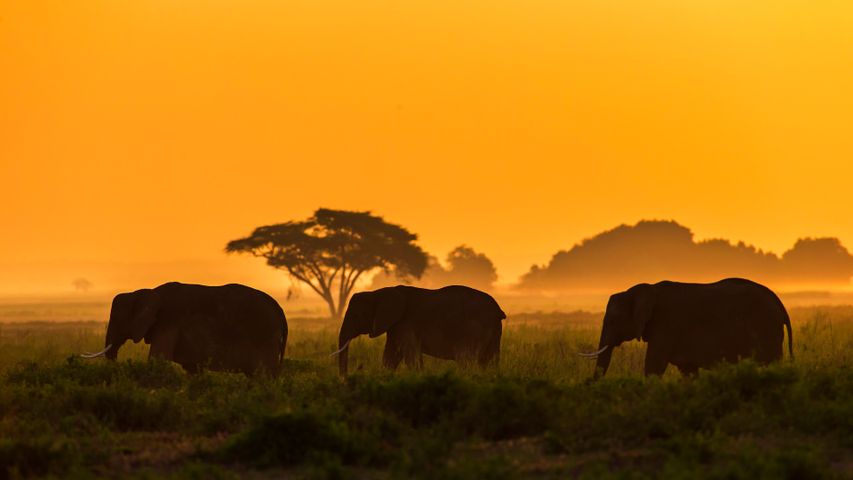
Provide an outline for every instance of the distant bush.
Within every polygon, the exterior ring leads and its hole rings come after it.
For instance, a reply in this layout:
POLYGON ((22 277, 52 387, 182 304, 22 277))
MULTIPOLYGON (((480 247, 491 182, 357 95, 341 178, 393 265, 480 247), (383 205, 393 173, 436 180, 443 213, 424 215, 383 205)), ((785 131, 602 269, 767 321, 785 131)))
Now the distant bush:
POLYGON ((519 287, 528 290, 560 291, 569 289, 594 290, 620 290, 638 283, 652 283, 664 280, 709 282, 731 277, 745 277, 775 286, 786 285, 821 285, 848 286, 853 275, 853 255, 835 238, 806 238, 798 240, 792 249, 785 252, 781 257, 743 242, 734 243, 723 239, 696 241, 691 230, 673 221, 642 220, 635 225, 622 225, 584 240, 567 250, 557 251, 546 265, 534 265, 520 280, 519 287))
POLYGON ((497 271, 493 263, 485 254, 478 252, 466 245, 460 245, 448 253, 444 263, 447 267, 443 266, 435 256, 428 256, 427 266, 421 278, 414 278, 406 275, 400 276, 395 270, 383 271, 378 272, 371 280, 370 289, 375 289, 402 284, 408 284, 424 288, 439 288, 450 285, 465 285, 485 291, 491 291, 498 276, 497 271))

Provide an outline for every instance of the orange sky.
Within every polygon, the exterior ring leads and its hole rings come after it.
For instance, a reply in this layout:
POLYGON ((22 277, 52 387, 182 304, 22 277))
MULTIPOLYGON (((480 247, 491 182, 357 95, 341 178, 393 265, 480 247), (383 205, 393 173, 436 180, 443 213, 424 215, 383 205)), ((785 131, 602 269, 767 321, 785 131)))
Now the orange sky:
POLYGON ((254 259, 224 256, 223 245, 258 225, 305 217, 318 207, 371 210, 420 234, 424 248, 441 256, 463 241, 491 256, 504 282, 512 282, 533 263, 545 263, 555 251, 617 224, 647 218, 673 218, 694 229, 698 237, 738 238, 781 253, 800 236, 833 235, 853 249, 853 3, 848 0, 652 0, 286 1, 210 0, 84 1, 0 0, 0 295, 69 290, 72 278, 85 275, 101 288, 142 286, 168 279, 212 282, 241 281, 266 287, 281 278, 254 259))

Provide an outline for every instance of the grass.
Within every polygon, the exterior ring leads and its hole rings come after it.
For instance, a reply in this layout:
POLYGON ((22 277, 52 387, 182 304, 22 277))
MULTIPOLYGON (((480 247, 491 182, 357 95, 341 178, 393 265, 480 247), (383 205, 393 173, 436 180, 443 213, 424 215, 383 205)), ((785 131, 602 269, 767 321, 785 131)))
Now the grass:
POLYGON ((126 345, 118 362, 85 361, 74 354, 101 348, 105 326, 101 323, 21 323, 0 325, 0 479, 39 476, 62 478, 128 477, 133 478, 539 478, 852 478, 853 470, 853 306, 793 309, 795 357, 765 369, 749 362, 702 371, 697 378, 683 378, 671 368, 662 378, 642 378, 643 344, 633 342, 615 350, 610 373, 600 382, 588 383, 593 365, 573 352, 593 349, 601 316, 584 312, 516 315, 508 320, 503 340, 500 370, 468 370, 450 362, 428 360, 423 371, 385 372, 380 366, 382 340, 358 339, 350 348, 355 374, 341 381, 329 353, 335 350, 336 332, 316 319, 292 319, 283 375, 274 378, 210 372, 190 376, 169 362, 147 362, 143 345, 126 345))

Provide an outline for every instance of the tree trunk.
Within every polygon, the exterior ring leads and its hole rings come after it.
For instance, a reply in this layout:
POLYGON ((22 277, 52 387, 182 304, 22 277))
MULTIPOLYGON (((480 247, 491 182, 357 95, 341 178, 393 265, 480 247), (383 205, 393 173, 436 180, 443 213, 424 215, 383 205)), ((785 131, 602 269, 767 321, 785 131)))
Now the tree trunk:
POLYGON ((323 298, 327 304, 330 313, 330 317, 337 322, 341 320, 341 316, 340 314, 339 307, 335 305, 334 301, 329 293, 323 296, 323 298))

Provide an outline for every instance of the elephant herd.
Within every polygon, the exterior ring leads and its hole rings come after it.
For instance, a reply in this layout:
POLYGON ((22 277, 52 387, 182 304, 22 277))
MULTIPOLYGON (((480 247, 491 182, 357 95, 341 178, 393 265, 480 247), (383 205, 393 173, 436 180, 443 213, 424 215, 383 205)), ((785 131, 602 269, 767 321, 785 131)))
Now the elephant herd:
MULTIPOLYGON (((638 285, 610 297, 603 320, 598 351, 578 354, 597 359, 595 377, 606 374, 614 347, 634 339, 646 341, 645 375, 661 375, 670 363, 687 375, 720 362, 751 358, 764 365, 783 356, 784 327, 787 331, 789 356, 793 356, 790 318, 780 300, 769 288, 748 280, 733 278, 707 284, 665 282, 638 285)), ((150 344, 149 357, 174 361, 191 373, 203 368, 252 374, 259 371, 277 373, 283 359, 288 333, 285 313, 270 295, 243 285, 206 286, 174 283, 117 295, 113 300, 103 351, 82 355, 88 359, 102 356, 115 361, 121 346, 129 340, 150 344)), ((402 362, 411 367, 421 367, 423 354, 442 359, 476 363, 483 366, 498 365, 503 321, 507 317, 493 297, 475 289, 457 285, 431 290, 402 285, 354 294, 349 302, 340 330, 337 351, 340 375, 348 374, 348 350, 351 340, 365 334, 372 338, 386 334, 382 365, 393 370, 402 362)))

